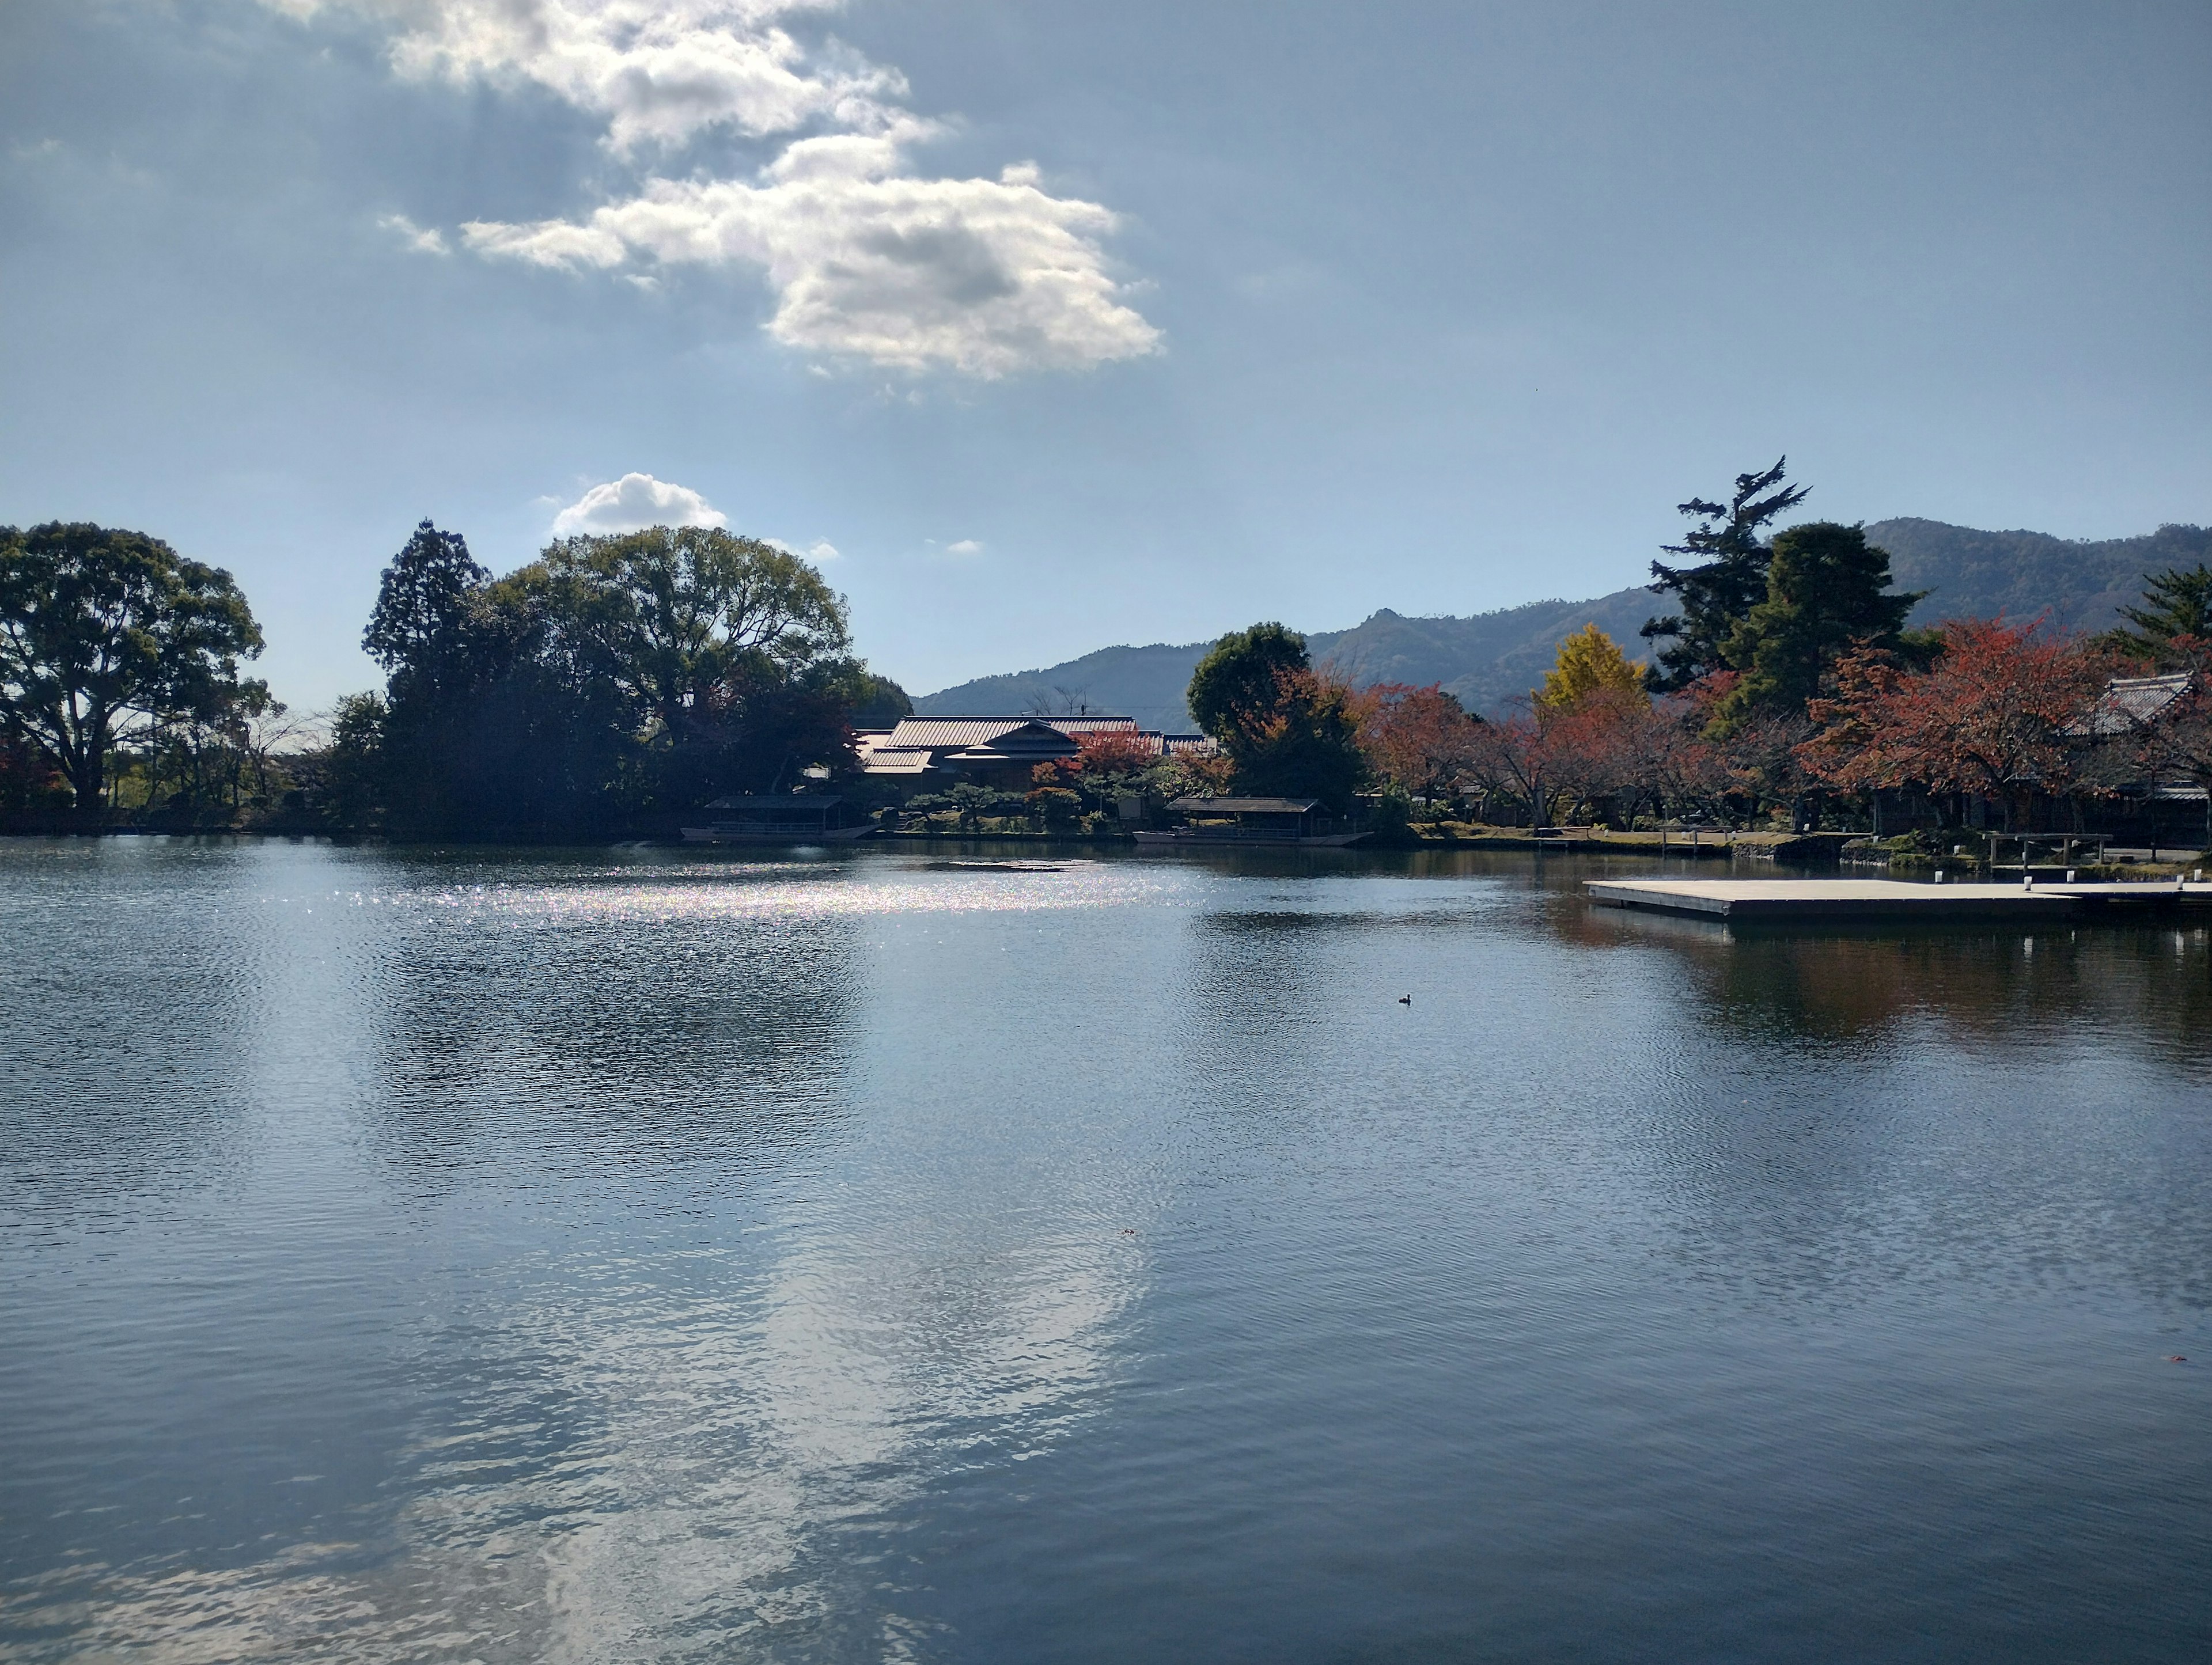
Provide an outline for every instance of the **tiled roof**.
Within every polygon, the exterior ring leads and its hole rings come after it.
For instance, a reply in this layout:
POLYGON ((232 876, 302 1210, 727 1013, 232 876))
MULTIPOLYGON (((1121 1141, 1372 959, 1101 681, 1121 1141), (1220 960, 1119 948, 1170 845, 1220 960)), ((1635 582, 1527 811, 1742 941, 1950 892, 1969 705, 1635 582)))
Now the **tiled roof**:
POLYGON ((2192 678, 2186 672, 2158 677, 2111 679, 2083 721, 2074 726, 2074 732, 2099 736, 2121 735, 2154 720, 2188 690, 2192 678))
POLYGON ((939 749, 985 744, 1013 731, 1036 724, 1070 736, 1112 732, 1137 732, 1135 720, 1124 716, 1056 716, 1033 714, 1013 716, 921 716, 903 718, 883 744, 899 749, 918 746, 939 749))

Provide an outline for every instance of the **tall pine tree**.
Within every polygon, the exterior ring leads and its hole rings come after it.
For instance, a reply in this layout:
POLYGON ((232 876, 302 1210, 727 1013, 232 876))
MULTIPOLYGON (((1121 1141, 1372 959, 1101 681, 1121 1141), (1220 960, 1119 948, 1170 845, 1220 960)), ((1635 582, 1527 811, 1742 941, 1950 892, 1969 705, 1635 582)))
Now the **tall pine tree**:
POLYGON ((1700 520, 1681 544, 1663 546, 1666 553, 1697 558, 1698 564, 1676 566, 1654 561, 1652 592, 1675 596, 1679 612, 1647 620, 1640 633, 1647 640, 1672 639, 1670 645, 1659 646, 1646 679, 1654 691, 1680 690, 1714 670, 1731 668, 1725 646, 1737 626, 1765 597, 1771 550, 1760 530, 1808 495, 1809 487, 1784 485, 1786 456, 1767 470, 1737 476, 1734 493, 1728 505, 1695 498, 1677 506, 1680 513, 1700 520))
POLYGON ((2212 568, 2201 562, 2193 570, 2171 569, 2148 578, 2142 605, 2121 608, 2121 615, 2133 629, 2120 627, 2109 632, 2104 640, 2123 654, 2148 659, 2162 667, 2179 662, 2176 643, 2178 638, 2191 638, 2201 642, 2212 638, 2212 568))
POLYGON ((1867 542, 1863 527, 1817 521, 1791 527, 1773 539, 1765 598, 1751 609, 1723 646, 1727 662, 1741 678, 1715 709, 1715 728, 1724 733, 1757 711, 1796 715, 1820 690, 1822 679, 1841 654, 1856 645, 1896 649, 1905 618, 1921 593, 1887 592, 1892 580, 1887 551, 1867 542))

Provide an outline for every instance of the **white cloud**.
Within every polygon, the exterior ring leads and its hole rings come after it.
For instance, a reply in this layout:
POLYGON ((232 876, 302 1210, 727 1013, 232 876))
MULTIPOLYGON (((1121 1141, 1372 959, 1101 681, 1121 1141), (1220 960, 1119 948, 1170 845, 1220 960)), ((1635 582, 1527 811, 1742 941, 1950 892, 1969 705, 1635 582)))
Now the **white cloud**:
POLYGON ((1018 169, 999 179, 922 179, 893 173, 898 154, 890 142, 805 141, 792 148, 761 183, 653 179, 640 196, 599 209, 585 222, 471 223, 461 228, 469 246, 481 253, 553 266, 613 268, 641 256, 665 265, 760 265, 781 296, 769 330, 785 344, 915 370, 939 364, 986 379, 1033 368, 1077 368, 1152 351, 1158 332, 1119 299, 1096 239, 1115 222, 1098 204, 1049 196, 1018 169), (844 147, 836 168, 793 154, 834 142, 844 147))
POLYGON ((552 521, 552 535, 562 537, 581 534, 618 534, 656 525, 725 527, 727 517, 714 508, 700 493, 678 484, 662 482, 648 474, 631 472, 615 481, 591 487, 576 502, 562 508, 552 521))
POLYGON ((466 246, 479 255, 574 270, 677 265, 761 270, 778 297, 769 332, 793 347, 913 371, 940 367, 988 379, 1029 369, 1087 368, 1157 350, 1159 331, 1129 305, 1101 246, 1116 218, 1101 204, 1048 193, 1034 164, 1011 166, 996 179, 923 179, 908 171, 910 151, 943 130, 893 102, 907 90, 897 72, 827 48, 810 54, 781 24, 796 15, 826 9, 834 0, 264 0, 300 15, 341 3, 392 21, 393 65, 406 76, 534 83, 606 121, 605 143, 617 157, 675 147, 715 126, 757 137, 802 132, 751 179, 649 174, 584 217, 516 223, 483 218, 460 228, 466 246))
POLYGON ((450 247, 441 232, 434 228, 427 228, 418 226, 405 215, 395 214, 383 216, 378 222, 380 228, 395 234, 407 248, 415 252, 440 256, 450 254, 450 247))

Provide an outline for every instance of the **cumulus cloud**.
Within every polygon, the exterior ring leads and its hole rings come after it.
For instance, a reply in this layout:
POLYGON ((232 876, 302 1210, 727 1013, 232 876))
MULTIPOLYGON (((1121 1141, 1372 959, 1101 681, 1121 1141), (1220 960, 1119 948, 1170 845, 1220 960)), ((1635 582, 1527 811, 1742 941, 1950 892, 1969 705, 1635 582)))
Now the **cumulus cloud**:
POLYGON ((604 142, 617 158, 677 149, 711 127, 759 137, 799 134, 751 179, 650 173, 584 216, 516 223, 486 217, 460 228, 466 246, 479 255, 574 270, 615 270, 644 288, 656 268, 758 269, 778 296, 769 332, 794 348, 913 370, 939 367, 989 379, 1026 369, 1085 368, 1155 351, 1159 332, 1127 301, 1102 245, 1116 220, 1103 205, 1048 192, 1034 165, 1008 167, 998 179, 927 179, 911 170, 912 151, 942 130, 896 103, 907 90, 899 74, 830 48, 810 52, 782 25, 795 15, 826 9, 832 0, 264 0, 299 15, 337 4, 386 16, 393 30, 392 63, 403 76, 538 85, 607 122, 604 142))
POLYGON ((648 474, 632 471, 617 480, 592 487, 575 502, 559 510, 550 528, 555 536, 619 534, 655 526, 726 526, 726 516, 714 508, 700 493, 678 484, 663 482, 648 474))
POLYGON ((945 546, 948 554, 963 556, 979 555, 983 552, 985 546, 981 542, 970 538, 963 538, 945 546))
POLYGON ((441 232, 434 228, 426 228, 417 225, 406 215, 394 214, 383 216, 378 222, 380 228, 395 234, 407 248, 415 252, 441 256, 449 254, 450 247, 441 232))

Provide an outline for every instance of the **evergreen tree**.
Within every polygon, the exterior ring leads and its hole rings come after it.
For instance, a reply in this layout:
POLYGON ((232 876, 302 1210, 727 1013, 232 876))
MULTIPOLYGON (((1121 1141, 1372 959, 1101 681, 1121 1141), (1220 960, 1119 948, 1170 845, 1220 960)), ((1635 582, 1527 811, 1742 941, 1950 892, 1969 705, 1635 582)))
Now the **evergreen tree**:
POLYGON ((1891 579, 1888 552, 1867 542, 1863 527, 1816 521, 1792 527, 1777 536, 1772 544, 1765 599, 1753 606, 1723 646, 1726 662, 1741 671, 1741 678, 1716 707, 1714 729, 1724 735, 1756 711, 1795 716, 1820 691, 1822 678, 1843 653, 1858 644, 1892 651, 1899 646, 1903 623, 1920 593, 1888 593, 1891 579))
POLYGON ((1734 668, 1726 656, 1726 644, 1735 628, 1765 594, 1770 549, 1760 538, 1760 529, 1806 498, 1809 487, 1784 485, 1786 456, 1765 471, 1737 476, 1735 493, 1727 505, 1695 498, 1678 506, 1680 513, 1699 518, 1699 524, 1680 545, 1663 546, 1666 553, 1696 557, 1698 564, 1676 567, 1654 561, 1652 592, 1675 596, 1680 611, 1648 620, 1639 633, 1647 640, 1672 639, 1671 645, 1661 646, 1645 678, 1653 691, 1677 691, 1717 669, 1734 668))
POLYGON ((2108 646, 2130 657, 2146 659, 2163 667, 2178 662, 2177 639, 2188 638, 2201 644, 2212 638, 2212 568, 2201 562, 2193 570, 2171 569, 2148 578, 2142 605, 2121 608, 2121 615, 2134 629, 2115 628, 2104 639, 2108 646))
POLYGON ((428 684, 422 691, 428 695, 457 667, 447 663, 462 652, 470 601, 489 580, 490 574, 473 561, 461 533, 439 531, 426 518, 381 575, 379 595, 363 636, 363 650, 395 680, 428 684))

